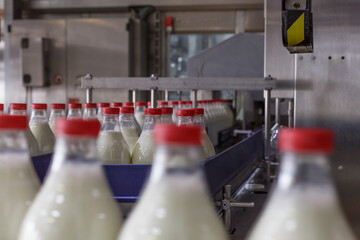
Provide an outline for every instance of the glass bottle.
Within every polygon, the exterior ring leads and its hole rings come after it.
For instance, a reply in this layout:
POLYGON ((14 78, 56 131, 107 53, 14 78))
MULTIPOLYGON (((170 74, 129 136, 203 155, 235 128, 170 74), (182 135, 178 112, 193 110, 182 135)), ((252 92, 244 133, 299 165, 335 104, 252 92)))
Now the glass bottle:
POLYGON ((109 107, 110 107, 110 104, 108 103, 98 103, 97 106, 98 107, 97 112, 98 119, 101 123, 102 121, 102 108, 109 107))
POLYGON ((0 220, 1 224, 0 239, 17 239, 23 218, 40 188, 40 183, 38 177, 35 172, 29 154, 25 134, 26 129, 28 129, 27 116, 2 114, 0 117, 0 220))
POLYGON ((162 110, 159 108, 146 108, 145 111, 145 120, 143 129, 139 138, 135 146, 132 156, 132 164, 152 164, 153 160, 153 155, 155 147, 153 138, 155 125, 161 122, 161 114, 162 110))
POLYGON ((83 119, 98 119, 97 114, 97 107, 96 103, 86 103, 85 102, 84 107, 83 119))
POLYGON ((81 103, 69 103, 68 106, 68 113, 67 118, 70 119, 82 118, 82 107, 81 103))
POLYGON ((49 105, 51 106, 51 110, 49 120, 49 125, 53 133, 54 135, 55 133, 55 122, 57 118, 64 118, 66 117, 65 110, 65 104, 56 103, 49 105))
POLYGON ((136 127, 134 115, 134 108, 132 107, 121 107, 120 110, 120 116, 119 120, 120 124, 120 128, 125 140, 127 143, 129 147, 130 155, 133 151, 136 143, 139 137, 139 136, 136 130, 136 127))
MULTIPOLYGON (((35 156, 39 154, 39 148, 38 143, 36 139, 30 129, 31 128, 27 128, 25 132, 26 140, 27 138, 27 143, 29 150, 31 156, 35 156)), ((20 115, 27 116, 27 104, 17 103, 11 103, 9 107, 10 111, 10 115, 20 115)))
POLYGON ((281 153, 281 161, 279 177, 278 181, 260 217, 257 221, 248 238, 250 240, 274 239, 299 240, 307 239, 326 240, 356 240, 350 229, 341 210, 337 197, 336 191, 331 179, 330 173, 330 169, 327 155, 333 150, 334 146, 333 134, 331 131, 322 129, 284 129, 280 129, 278 146, 281 153))
POLYGON ((159 240, 180 239, 197 240, 201 239, 212 240, 223 240, 228 239, 227 234, 214 208, 214 204, 210 198, 204 177, 203 171, 198 162, 201 157, 201 129, 197 126, 176 126, 172 124, 160 124, 155 127, 155 134, 156 148, 154 160, 154 165, 151 171, 149 179, 134 209, 126 222, 122 231, 119 236, 118 240, 132 240, 155 239, 159 240))
POLYGON ((141 129, 143 129, 144 121, 145 117, 144 110, 146 107, 146 102, 136 102, 135 114, 135 118, 139 125, 141 129))
POLYGON ((173 109, 174 108, 168 107, 162 107, 161 123, 173 123, 172 119, 173 109))
POLYGON ((216 155, 215 150, 206 131, 204 119, 204 109, 202 108, 193 108, 188 110, 194 110, 195 117, 194 118, 195 124, 200 126, 202 130, 202 145, 204 149, 206 159, 207 159, 216 155))
POLYGON ((97 155, 96 142, 96 138, 99 132, 100 124, 98 120, 68 119, 58 119, 56 123, 57 140, 54 154, 49 172, 44 184, 34 202, 30 208, 25 218, 21 228, 19 240, 32 240, 36 239, 57 240, 71 239, 104 240, 111 240, 115 239, 122 225, 122 215, 117 204, 112 197, 111 191, 107 183, 103 169, 99 163, 97 155))
POLYGON ((119 120, 119 116, 120 108, 115 108, 108 107, 106 108, 102 108, 102 113, 103 119, 102 124, 101 131, 98 138, 97 147, 99 152, 99 156, 102 163, 107 164, 130 164, 131 160, 129 148, 120 129, 119 120))
POLYGON ((169 106, 173 108, 173 114, 172 119, 175 124, 176 122, 176 112, 179 107, 179 102, 177 101, 169 101, 169 106))
POLYGON ((55 137, 48 123, 47 110, 47 104, 32 104, 31 107, 32 109, 31 116, 29 124, 31 131, 36 139, 38 143, 39 151, 40 154, 47 154, 52 153, 54 148, 55 142, 55 137))

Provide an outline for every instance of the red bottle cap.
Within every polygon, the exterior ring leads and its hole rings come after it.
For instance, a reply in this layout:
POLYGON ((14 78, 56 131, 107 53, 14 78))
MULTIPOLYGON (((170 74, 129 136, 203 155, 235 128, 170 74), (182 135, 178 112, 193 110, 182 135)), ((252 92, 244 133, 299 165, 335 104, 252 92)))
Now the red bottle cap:
POLYGON ((81 109, 82 107, 81 103, 69 103, 68 106, 69 109, 81 109))
POLYGON ((173 108, 169 107, 165 107, 161 108, 162 110, 162 115, 166 115, 167 114, 168 115, 173 114, 173 108))
POLYGON ((12 110, 26 110, 27 108, 27 104, 19 103, 11 103, 9 107, 11 111, 12 110))
POLYGON ((36 110, 46 110, 47 108, 47 104, 43 104, 37 103, 38 104, 33 104, 31 105, 31 109, 36 110))
POLYGON ((183 105, 187 104, 187 101, 179 101, 177 102, 181 105, 183 105))
POLYGON ((134 103, 132 102, 124 102, 123 105, 125 107, 133 107, 134 105, 134 103))
POLYGON ((100 129, 100 122, 97 120, 89 119, 83 120, 85 119, 74 119, 58 118, 56 121, 56 135, 58 136, 62 135, 79 136, 93 137, 97 137, 100 129))
POLYGON ((136 102, 136 106, 145 106, 146 108, 146 102, 136 102))
POLYGON ((178 109, 177 112, 177 116, 188 116, 192 117, 191 116, 193 117, 194 115, 194 111, 189 109, 178 109))
POLYGON ((169 101, 169 104, 172 105, 179 105, 179 102, 177 101, 169 101))
POLYGON ((144 110, 144 114, 147 115, 161 115, 162 113, 162 109, 160 108, 147 108, 144 110))
POLYGON ((4 115, 0 115, 0 129, 5 130, 26 130, 28 127, 27 117, 23 115, 14 115, 2 114, 4 115))
POLYGON ((65 104, 55 103, 50 105, 51 109, 58 110, 56 109, 65 110, 65 106, 67 106, 65 104))
POLYGON ((134 112, 134 107, 121 107, 120 110, 121 114, 133 114, 134 112))
POLYGON ((102 114, 117 114, 117 116, 120 112, 120 109, 116 107, 106 107, 102 108, 102 114))
POLYGON ((201 145, 201 132, 202 130, 200 126, 190 125, 177 126, 173 124, 159 124, 155 126, 154 137, 156 145, 157 144, 169 144, 190 145, 194 145, 198 146, 201 145))
POLYGON ((168 102, 166 101, 158 101, 158 105, 164 106, 168 106, 168 102))
POLYGON ((148 108, 149 107, 151 107, 151 102, 149 100, 147 103, 148 108))
POLYGON ((108 103, 97 103, 97 106, 100 108, 106 107, 110 107, 110 104, 108 103))
POLYGON ((97 104, 95 103, 84 103, 84 108, 88 108, 86 109, 92 108, 96 108, 97 106, 97 104))
POLYGON ((187 110, 193 110, 194 111, 194 115, 204 115, 204 109, 202 108, 192 108, 187 110))
POLYGON ((122 107, 122 103, 120 102, 113 102, 109 105, 112 107, 122 107))
POLYGON ((0 111, 3 111, 4 109, 4 104, 0 104, 0 111))
POLYGON ((194 102, 190 101, 185 101, 187 105, 188 104, 192 104, 194 102))
POLYGON ((334 136, 333 132, 327 129, 315 128, 294 128, 296 129, 288 128, 284 128, 279 131, 278 147, 280 152, 285 152, 308 153, 329 153, 333 151, 334 147, 334 136))

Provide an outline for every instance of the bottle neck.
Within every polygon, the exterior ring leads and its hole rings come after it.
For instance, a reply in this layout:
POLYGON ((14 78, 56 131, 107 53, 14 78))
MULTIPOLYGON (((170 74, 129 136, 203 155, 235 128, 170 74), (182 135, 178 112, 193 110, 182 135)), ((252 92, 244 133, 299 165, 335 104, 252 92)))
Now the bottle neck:
POLYGON ((104 114, 102 118, 102 125, 101 130, 104 131, 112 131, 119 130, 119 122, 118 115, 116 114, 104 114))
POLYGON ((194 122, 194 117, 188 116, 178 116, 177 119, 177 124, 178 126, 185 125, 192 125, 196 122, 194 122))
POLYGON ((80 164, 94 165, 98 164, 96 142, 96 138, 85 137, 59 136, 56 142, 54 154, 53 161, 51 168, 51 172, 56 172, 60 170, 63 164, 67 163, 80 164))
POLYGON ((145 107, 143 106, 136 106, 135 108, 135 112, 138 113, 138 112, 143 113, 144 113, 144 111, 145 107))
POLYGON ((165 114, 161 115, 161 123, 173 123, 172 118, 172 114, 165 114))
POLYGON ((314 189, 316 193, 316 189, 327 189, 332 192, 334 190, 331 178, 330 167, 326 155, 322 154, 305 154, 283 153, 281 160, 281 164, 279 178, 277 184, 277 190, 288 191, 292 191, 300 189, 301 192, 304 189, 314 189))
POLYGON ((85 107, 84 112, 83 118, 86 119, 97 119, 97 117, 96 108, 86 108, 85 107))
POLYGON ((192 176, 198 174, 202 174, 201 168, 199 163, 199 159, 201 159, 201 147, 197 146, 166 145, 160 145, 156 147, 154 158, 154 162, 150 178, 150 181, 155 182, 159 182, 164 178, 170 175, 174 176, 177 175, 185 177, 186 176, 192 176))
POLYGON ((145 115, 144 125, 143 127, 143 131, 149 131, 154 130, 156 124, 160 123, 161 121, 161 116, 159 115, 145 115))
POLYGON ((204 130, 205 128, 205 122, 204 115, 195 115, 194 120, 195 124, 201 126, 204 130))
POLYGON ((43 122, 47 122, 48 121, 47 116, 46 110, 34 110, 36 109, 32 110, 31 115, 30 122, 39 121, 43 122))
POLYGON ((82 110, 80 109, 69 109, 68 116, 69 119, 74 118, 82 118, 82 110))
POLYGON ((27 142, 25 136, 25 132, 21 130, 4 130, 0 131, 0 154, 4 154, 6 152, 27 152, 27 142))
POLYGON ((17 110, 11 109, 10 111, 10 115, 27 115, 26 110, 17 110))
POLYGON ((133 114, 129 114, 121 113, 119 119, 120 123, 120 127, 123 128, 133 128, 137 127, 135 125, 134 115, 133 114))
POLYGON ((51 119, 61 117, 65 117, 65 110, 63 109, 52 109, 50 113, 50 115, 49 119, 51 119))

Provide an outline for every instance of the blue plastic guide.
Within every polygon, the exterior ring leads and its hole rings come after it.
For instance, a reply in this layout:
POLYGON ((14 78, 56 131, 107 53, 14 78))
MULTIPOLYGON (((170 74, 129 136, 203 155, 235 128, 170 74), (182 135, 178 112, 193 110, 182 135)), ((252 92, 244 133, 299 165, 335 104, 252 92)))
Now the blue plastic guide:
MULTIPOLYGON (((214 195, 218 193, 222 187, 232 180, 237 174, 252 162, 262 157, 263 155, 263 138, 262 129, 260 129, 251 136, 238 143, 202 164, 204 169, 211 194, 214 195)), ((115 199, 120 202, 133 202, 137 200, 151 169, 151 165, 103 165, 107 178, 109 184, 113 192, 115 199)), ((32 160, 36 171, 41 181, 43 182, 51 162, 52 154, 33 157, 32 160)))

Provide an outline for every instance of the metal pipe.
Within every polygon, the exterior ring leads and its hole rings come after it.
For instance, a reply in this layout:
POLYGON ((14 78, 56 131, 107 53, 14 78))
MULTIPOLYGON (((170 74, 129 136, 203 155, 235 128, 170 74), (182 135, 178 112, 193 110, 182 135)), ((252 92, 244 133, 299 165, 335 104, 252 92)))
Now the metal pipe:
POLYGON ((265 147, 264 152, 264 156, 267 166, 267 179, 269 183, 270 181, 270 139, 271 111, 271 90, 269 89, 265 89, 264 92, 265 105, 264 122, 264 141, 265 139, 264 145, 265 147))
POLYGON ((280 98, 275 98, 275 123, 280 124, 281 109, 280 98))
POLYGON ((294 101, 295 100, 291 99, 288 104, 288 126, 289 128, 293 128, 294 126, 294 101))
POLYGON ((165 90, 165 101, 169 101, 169 91, 167 90, 165 90))
POLYGON ((193 108, 197 108, 197 90, 191 90, 191 99, 193 102, 193 108))
POLYGON ((225 226, 227 231, 231 231, 231 209, 230 205, 231 195, 231 185, 226 185, 223 189, 223 207, 222 205, 224 212, 224 220, 225 226))
POLYGON ((88 103, 92 103, 93 101, 93 88, 87 88, 86 91, 86 102, 88 103))
POLYGON ((134 107, 136 104, 137 90, 132 90, 132 102, 134 103, 134 107))
POLYGON ((152 88, 151 91, 151 108, 156 108, 157 106, 157 95, 156 97, 157 93, 157 88, 152 88))

